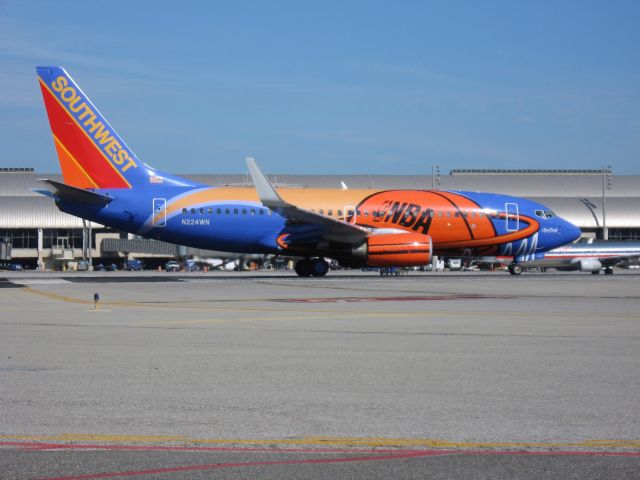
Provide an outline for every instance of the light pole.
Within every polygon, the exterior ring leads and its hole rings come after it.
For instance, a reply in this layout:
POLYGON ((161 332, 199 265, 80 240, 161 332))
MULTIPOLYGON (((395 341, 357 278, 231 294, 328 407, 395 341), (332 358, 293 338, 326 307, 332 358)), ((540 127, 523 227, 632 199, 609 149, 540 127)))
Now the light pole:
POLYGON ((432 190, 439 190, 441 184, 440 167, 440 166, 441 165, 437 164, 432 166, 432 190))
POLYGON ((602 181, 602 238, 605 242, 608 240, 608 230, 606 222, 606 191, 611 190, 612 186, 612 178, 611 180, 612 167, 609 165, 605 167, 604 166, 602 172, 603 176, 602 181))
MULTIPOLYGON (((432 190, 439 190, 441 185, 440 167, 439 163, 432 166, 432 190)), ((438 262, 438 255, 432 255, 431 264, 431 271, 436 273, 438 262)))

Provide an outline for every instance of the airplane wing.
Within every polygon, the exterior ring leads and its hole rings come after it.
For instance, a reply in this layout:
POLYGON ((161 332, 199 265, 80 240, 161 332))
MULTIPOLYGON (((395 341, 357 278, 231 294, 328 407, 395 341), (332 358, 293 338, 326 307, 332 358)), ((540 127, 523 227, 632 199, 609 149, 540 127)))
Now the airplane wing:
POLYGON ((281 197, 268 179, 259 168, 253 158, 247 156, 246 160, 249 171, 259 197, 264 206, 276 212, 289 220, 291 224, 314 226, 320 230, 316 233, 324 239, 329 240, 348 243, 357 243, 362 241, 371 234, 370 230, 361 227, 341 220, 326 216, 298 207, 287 202, 281 197))
POLYGON ((49 196, 54 196, 63 200, 67 200, 88 205, 105 205, 109 203, 113 200, 110 196, 75 187, 51 180, 45 179, 39 180, 47 184, 49 189, 44 191, 40 190, 35 190, 39 193, 49 196))

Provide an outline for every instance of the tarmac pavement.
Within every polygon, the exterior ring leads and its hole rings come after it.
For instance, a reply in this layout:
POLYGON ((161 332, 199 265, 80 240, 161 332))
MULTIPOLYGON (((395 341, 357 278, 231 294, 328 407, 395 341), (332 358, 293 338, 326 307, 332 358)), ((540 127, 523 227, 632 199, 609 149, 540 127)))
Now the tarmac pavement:
POLYGON ((210 273, 206 274, 128 273, 6 273, 0 282, 0 479, 63 478, 355 478, 638 478, 640 463, 640 274, 630 270, 611 276, 570 273, 525 274, 515 278, 503 272, 429 273, 387 278, 371 272, 332 272, 324 279, 299 279, 291 273, 210 273), (94 292, 102 298, 95 309, 94 292))

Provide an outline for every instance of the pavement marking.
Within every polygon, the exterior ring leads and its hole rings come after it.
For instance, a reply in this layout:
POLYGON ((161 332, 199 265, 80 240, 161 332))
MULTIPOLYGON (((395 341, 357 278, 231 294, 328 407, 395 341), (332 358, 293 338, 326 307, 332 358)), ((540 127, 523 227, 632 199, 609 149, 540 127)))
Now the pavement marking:
POLYGON ((50 285, 57 284, 55 285, 66 284, 71 284, 68 280, 60 278, 51 278, 49 279, 19 279, 15 282, 19 285, 50 285))
MULTIPOLYGON (((564 318, 569 317, 574 318, 577 314, 583 317, 602 318, 610 318, 640 320, 640 314, 612 314, 605 312, 546 312, 542 311, 536 312, 508 311, 476 312, 464 311, 458 312, 444 311, 396 312, 392 311, 383 312, 378 311, 372 312, 360 312, 365 315, 386 316, 391 315, 395 317, 400 316, 432 317, 436 316, 485 318, 536 317, 545 317, 564 318)), ((215 302, 215 300, 201 300, 199 304, 180 302, 151 302, 129 301, 101 301, 101 305, 109 306, 142 307, 173 309, 186 309, 234 312, 238 311, 261 312, 269 311, 274 312, 293 312, 307 314, 311 312, 334 315, 336 310, 318 309, 314 310, 308 309, 295 310, 286 308, 261 306, 251 307, 219 307, 201 303, 215 302)), ((19 289, 26 293, 32 294, 59 301, 76 304, 93 305, 93 300, 85 300, 75 297, 68 296, 29 287, 19 289)), ((237 303, 242 304, 247 302, 272 301, 274 299, 238 299, 237 303)), ((333 302, 330 296, 325 302, 333 302)), ((277 300, 284 304, 290 303, 277 300)))
MULTIPOLYGON (((226 463, 217 463, 201 465, 189 465, 168 467, 144 470, 116 471, 93 474, 84 474, 60 477, 49 477, 41 480, 86 480, 102 478, 123 477, 164 474, 169 473, 204 471, 238 468, 247 468, 309 464, 328 464, 351 463, 405 459, 445 455, 449 453, 443 451, 439 452, 428 451, 414 452, 402 452, 397 453, 338 457, 334 458, 321 458, 299 459, 226 463)), ((498 452, 510 455, 524 455, 529 452, 498 452)), ((568 453, 568 455, 579 455, 575 454, 568 453)))
POLYGON ((419 438, 355 437, 310 436, 287 438, 220 438, 206 439, 175 435, 121 435, 99 434, 73 434, 67 433, 58 435, 0 435, 1 440, 57 442, 91 442, 109 444, 117 443, 132 444, 235 445, 268 445, 275 446, 302 445, 309 446, 391 448, 414 447, 462 450, 473 449, 588 449, 592 450, 611 449, 631 450, 640 452, 640 439, 593 439, 571 442, 513 442, 491 441, 460 441, 441 439, 419 438))
MULTIPOLYGON (((288 312, 307 313, 312 312, 329 314, 333 315, 337 311, 324 309, 320 310, 303 309, 299 310, 277 307, 258 306, 254 307, 219 307, 208 304, 218 302, 214 300, 194 300, 185 302, 118 301, 101 301, 102 305, 114 306, 193 309, 201 310, 262 312, 266 311, 277 312, 288 312)), ((640 314, 619 314, 613 315, 608 312, 534 312, 530 313, 521 311, 471 312, 464 311, 458 312, 429 310, 417 312, 400 312, 404 315, 419 316, 451 316, 490 317, 537 317, 541 316, 563 318, 573 317, 577 315, 596 318, 618 318, 640 320, 640 314)), ((68 296, 29 287, 24 287, 21 291, 63 302, 87 305, 93 305, 93 300, 85 300, 75 297, 68 296)), ((237 302, 241 304, 249 302, 260 302, 275 301, 285 303, 301 303, 294 299, 290 300, 276 299, 239 299, 237 300, 226 300, 226 302, 237 302)), ((361 312, 367 314, 398 316, 399 312, 382 312, 378 311, 372 312, 361 312)), ((333 303, 335 299, 329 297, 326 301, 333 303)))
POLYGON ((29 287, 23 287, 20 291, 41 296, 51 299, 55 300, 62 301, 69 303, 82 304, 93 304, 93 300, 83 300, 76 298, 68 296, 61 295, 29 287))
MULTIPOLYGON (((138 322, 128 326, 153 327, 177 327, 191 325, 208 325, 241 323, 256 324, 264 322, 285 322, 290 321, 295 322, 311 320, 329 321, 346 319, 351 320, 371 320, 377 318, 389 318, 390 314, 365 313, 350 315, 337 315, 328 311, 326 315, 284 316, 252 317, 241 317, 181 320, 182 319, 163 320, 159 321, 153 320, 138 322)), ((471 332, 461 333, 432 330, 416 330, 401 332, 391 329, 360 330, 316 329, 305 328, 296 330, 317 333, 339 333, 403 335, 469 336, 516 337, 559 338, 577 338, 577 335, 567 334, 563 335, 557 334, 550 335, 525 333, 519 334, 480 332, 471 332)), ((391 315, 396 319, 402 317, 410 318, 435 317, 459 317, 455 314, 417 314, 404 313, 391 315)), ((581 335, 580 338, 619 339, 619 336, 604 336, 599 335, 581 335)), ((636 336, 625 336, 624 339, 640 339, 636 336)), ((287 327, 275 327, 271 328, 287 331, 287 327)))
POLYGON ((41 480, 86 480, 102 478, 137 476, 196 471, 204 471, 237 468, 249 468, 253 467, 286 465, 348 463, 374 461, 393 460, 436 455, 442 455, 442 452, 408 452, 400 451, 395 453, 338 457, 336 458, 319 458, 261 461, 218 463, 199 465, 194 465, 176 466, 144 470, 139 470, 106 472, 94 474, 84 474, 60 477, 48 477, 41 480))
POLYGON ((96 473, 85 473, 44 478, 40 480, 86 480, 104 478, 142 476, 199 471, 308 464, 313 465, 383 461, 455 455, 499 456, 563 456, 640 457, 640 451, 603 451, 561 450, 533 451, 511 450, 470 450, 448 449, 393 450, 363 449, 346 450, 290 449, 275 448, 274 446, 257 448, 244 447, 238 448, 178 447, 167 447, 116 445, 104 447, 93 445, 42 444, 7 442, 0 442, 0 446, 19 448, 28 451, 44 451, 98 449, 132 451, 155 451, 159 450, 176 451, 231 451, 239 453, 295 454, 322 454, 311 458, 291 458, 279 460, 259 460, 235 462, 220 462, 204 464, 175 465, 142 470, 105 471, 96 473))
POLYGON ((617 450, 613 451, 599 450, 562 450, 552 449, 540 450, 504 449, 500 450, 490 449, 419 449, 367 447, 354 447, 332 448, 321 446, 284 447, 275 445, 261 446, 211 446, 189 445, 113 444, 103 444, 53 443, 12 441, 6 442, 0 441, 0 447, 12 447, 27 451, 84 450, 123 451, 205 452, 274 453, 295 453, 310 454, 314 453, 333 454, 374 453, 380 454, 389 453, 413 452, 440 455, 457 455, 461 454, 474 455, 517 455, 604 456, 617 456, 640 457, 640 451, 628 450, 617 450))
MULTIPOLYGON (((337 278, 333 277, 328 279, 320 280, 319 283, 308 284, 304 282, 286 283, 282 281, 256 280, 255 284, 263 284, 271 286, 298 288, 325 289, 343 291, 382 292, 386 293, 393 292, 442 295, 460 295, 460 292, 450 292, 422 290, 413 290, 405 288, 402 284, 391 283, 390 285, 397 285, 401 288, 391 290, 388 285, 383 288, 370 288, 350 286, 344 286, 320 283, 332 281, 337 278)), ((497 298, 507 299, 526 298, 564 298, 568 299, 577 298, 585 298, 577 294, 562 295, 526 293, 520 293, 516 295, 496 295, 497 298)), ((637 299, 640 297, 636 295, 631 295, 612 296, 611 295, 604 297, 598 297, 596 298, 637 299)), ((383 281, 383 278, 371 277, 362 280, 362 284, 370 285, 372 281, 383 281)), ((440 281, 446 278, 447 280, 454 281, 459 280, 460 276, 457 279, 444 277, 433 278, 433 280, 440 281)), ((411 277, 397 277, 398 279, 403 278, 410 281, 411 277)), ((634 275, 633 279, 640 279, 640 275, 634 275)), ((490 280, 500 279, 498 277, 489 277, 490 280)), ((413 277, 414 280, 422 277, 413 277)))
POLYGON ((291 303, 330 303, 345 302, 349 303, 360 302, 397 302, 420 301, 442 301, 465 300, 488 299, 503 299, 508 297, 470 294, 468 295, 425 295, 419 296, 415 295, 407 296, 388 296, 366 297, 327 297, 305 298, 296 298, 274 299, 272 301, 291 303))
MULTIPOLYGON (((160 301, 156 302, 150 301, 108 301, 102 300, 100 305, 119 306, 144 307, 174 309, 174 308, 187 309, 198 309, 222 311, 255 311, 259 312, 268 311, 272 311, 285 312, 294 310, 282 307, 266 307, 262 306, 250 307, 219 307, 208 304, 217 300, 176 301, 172 302, 160 301)), ((76 304, 88 304, 93 305, 93 300, 85 300, 75 297, 68 296, 29 287, 24 287, 21 291, 58 301, 76 304)), ((236 300, 225 300, 225 303, 232 301, 240 303, 253 302, 270 301, 270 299, 240 299, 236 300)), ((314 310, 321 313, 331 313, 327 310, 314 310)), ((297 312, 305 312, 314 311, 305 309, 297 312)))
MULTIPOLYGON (((344 451, 340 452, 301 450, 294 452, 282 449, 266 448, 258 449, 244 448, 232 450, 236 452, 280 454, 294 453, 309 454, 314 453, 323 455, 310 458, 291 458, 279 460, 260 460, 233 462, 220 462, 205 464, 175 465, 143 470, 113 471, 105 471, 97 473, 84 473, 44 478, 40 480, 86 480, 104 478, 142 476, 200 471, 294 465, 313 465, 383 461, 455 455, 476 455, 489 456, 494 455, 521 456, 605 456, 640 457, 640 452, 549 451, 535 451, 497 450, 487 451, 469 450, 465 451, 457 450, 395 450, 384 451, 371 449, 367 451, 344 451)), ((25 450, 34 450, 47 451, 59 449, 57 445, 43 445, 43 448, 26 446, 25 450)), ((141 450, 135 447, 130 448, 123 446, 123 450, 141 450)))
MULTIPOLYGON (((201 324, 216 323, 239 322, 250 322, 287 321, 322 320, 350 319, 389 318, 389 313, 370 312, 356 313, 339 313, 326 311, 324 312, 307 312, 302 316, 288 316, 284 315, 274 316, 222 318, 185 320, 180 319, 160 320, 152 320, 141 322, 141 324, 148 325, 178 325, 201 324)), ((419 317, 424 315, 421 313, 404 313, 393 314, 394 317, 419 317)), ((281 313, 299 313, 295 311, 281 310, 275 310, 281 313)))

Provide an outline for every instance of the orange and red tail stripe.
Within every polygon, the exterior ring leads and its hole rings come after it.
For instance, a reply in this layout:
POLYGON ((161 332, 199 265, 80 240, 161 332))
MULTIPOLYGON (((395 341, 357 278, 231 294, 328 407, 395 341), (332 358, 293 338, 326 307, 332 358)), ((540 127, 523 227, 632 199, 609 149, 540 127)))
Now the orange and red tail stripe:
POLYGON ((130 184, 116 168, 111 164, 76 120, 54 95, 46 84, 40 78, 40 84, 53 136, 65 183, 82 188, 131 188, 130 184))

